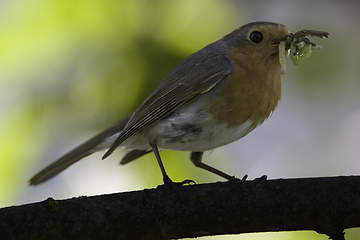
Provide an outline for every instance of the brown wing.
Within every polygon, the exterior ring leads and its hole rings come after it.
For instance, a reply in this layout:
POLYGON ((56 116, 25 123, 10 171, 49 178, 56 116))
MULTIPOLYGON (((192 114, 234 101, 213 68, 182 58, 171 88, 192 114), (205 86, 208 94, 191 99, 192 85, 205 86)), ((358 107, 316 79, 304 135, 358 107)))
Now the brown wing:
POLYGON ((152 95, 149 96, 137 110, 130 119, 126 127, 103 157, 104 160, 108 156, 123 142, 135 133, 144 128, 168 115, 176 109, 191 101, 214 87, 219 81, 223 79, 229 74, 229 70, 209 71, 203 72, 196 68, 186 72, 189 73, 175 80, 173 79, 168 81, 169 85, 162 82, 152 95))
POLYGON ((36 185, 46 181, 59 173, 64 170, 71 165, 85 157, 95 152, 92 149, 107 138, 120 131, 124 129, 131 116, 131 114, 109 128, 90 139, 77 147, 58 159, 54 162, 42 170, 32 177, 29 181, 29 185, 36 185))

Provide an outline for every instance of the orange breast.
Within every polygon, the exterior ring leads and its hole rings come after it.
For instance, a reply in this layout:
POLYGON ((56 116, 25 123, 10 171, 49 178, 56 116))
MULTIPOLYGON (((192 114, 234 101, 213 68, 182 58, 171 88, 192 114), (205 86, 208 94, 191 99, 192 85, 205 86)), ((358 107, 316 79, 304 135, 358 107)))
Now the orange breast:
POLYGON ((268 55, 265 60, 260 58, 254 54, 250 56, 239 50, 232 51, 231 57, 234 62, 234 71, 231 76, 219 91, 217 100, 211 103, 208 107, 209 113, 213 115, 218 123, 225 123, 229 128, 238 126, 244 123, 250 118, 253 123, 252 129, 262 123, 273 112, 281 98, 282 78, 281 66, 279 60, 279 56, 272 56, 268 55))

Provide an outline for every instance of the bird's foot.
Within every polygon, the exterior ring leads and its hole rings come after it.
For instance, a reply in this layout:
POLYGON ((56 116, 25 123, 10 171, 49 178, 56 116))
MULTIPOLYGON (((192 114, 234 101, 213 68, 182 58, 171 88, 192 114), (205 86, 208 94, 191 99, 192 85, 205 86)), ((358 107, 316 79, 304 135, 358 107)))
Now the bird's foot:
POLYGON ((192 180, 187 179, 181 182, 174 182, 167 176, 163 178, 163 179, 166 191, 166 196, 168 197, 174 192, 178 195, 183 203, 189 204, 187 199, 184 197, 183 192, 181 187, 186 184, 192 185, 190 184, 196 184, 196 182, 192 180))

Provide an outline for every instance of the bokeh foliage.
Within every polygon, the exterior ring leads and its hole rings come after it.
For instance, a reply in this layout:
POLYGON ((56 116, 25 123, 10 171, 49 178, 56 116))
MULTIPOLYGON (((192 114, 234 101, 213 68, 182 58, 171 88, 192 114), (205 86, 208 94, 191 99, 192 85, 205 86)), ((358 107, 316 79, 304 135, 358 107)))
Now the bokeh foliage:
POLYGON ((66 137, 79 135, 83 132, 94 132, 102 130, 132 112, 157 85, 168 72, 188 55, 232 29, 231 16, 233 12, 228 2, 208 1, 204 9, 203 1, 146 1, 142 0, 120 1, 109 0, 103 1, 54 1, 32 0, 8 2, 3 4, 5 9, 1 18, 0 49, 0 81, 3 101, 1 105, 0 172, 1 205, 10 203, 20 194, 12 189, 18 185, 25 185, 23 174, 29 174, 29 170, 44 164, 39 163, 66 137))

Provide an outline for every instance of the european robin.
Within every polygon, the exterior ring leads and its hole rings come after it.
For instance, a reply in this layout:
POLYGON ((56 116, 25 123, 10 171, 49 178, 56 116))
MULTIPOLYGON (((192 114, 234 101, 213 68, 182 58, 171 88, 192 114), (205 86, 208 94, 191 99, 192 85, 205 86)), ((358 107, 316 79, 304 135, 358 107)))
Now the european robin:
POLYGON ((135 112, 64 155, 38 173, 29 180, 29 185, 37 185, 53 177, 74 163, 91 154, 108 148, 103 160, 119 147, 131 149, 122 159, 120 163, 125 164, 153 151, 163 174, 164 183, 172 183, 163 166, 158 149, 170 150, 191 151, 191 161, 198 167, 209 171, 227 179, 232 179, 233 177, 202 162, 203 152, 228 144, 242 138, 262 123, 274 110, 280 101, 282 85, 282 76, 285 70, 284 60, 290 47, 285 44, 290 32, 284 25, 267 22, 253 22, 239 28, 215 42, 210 44, 187 58, 172 70, 163 80, 155 90, 141 105, 135 112))

